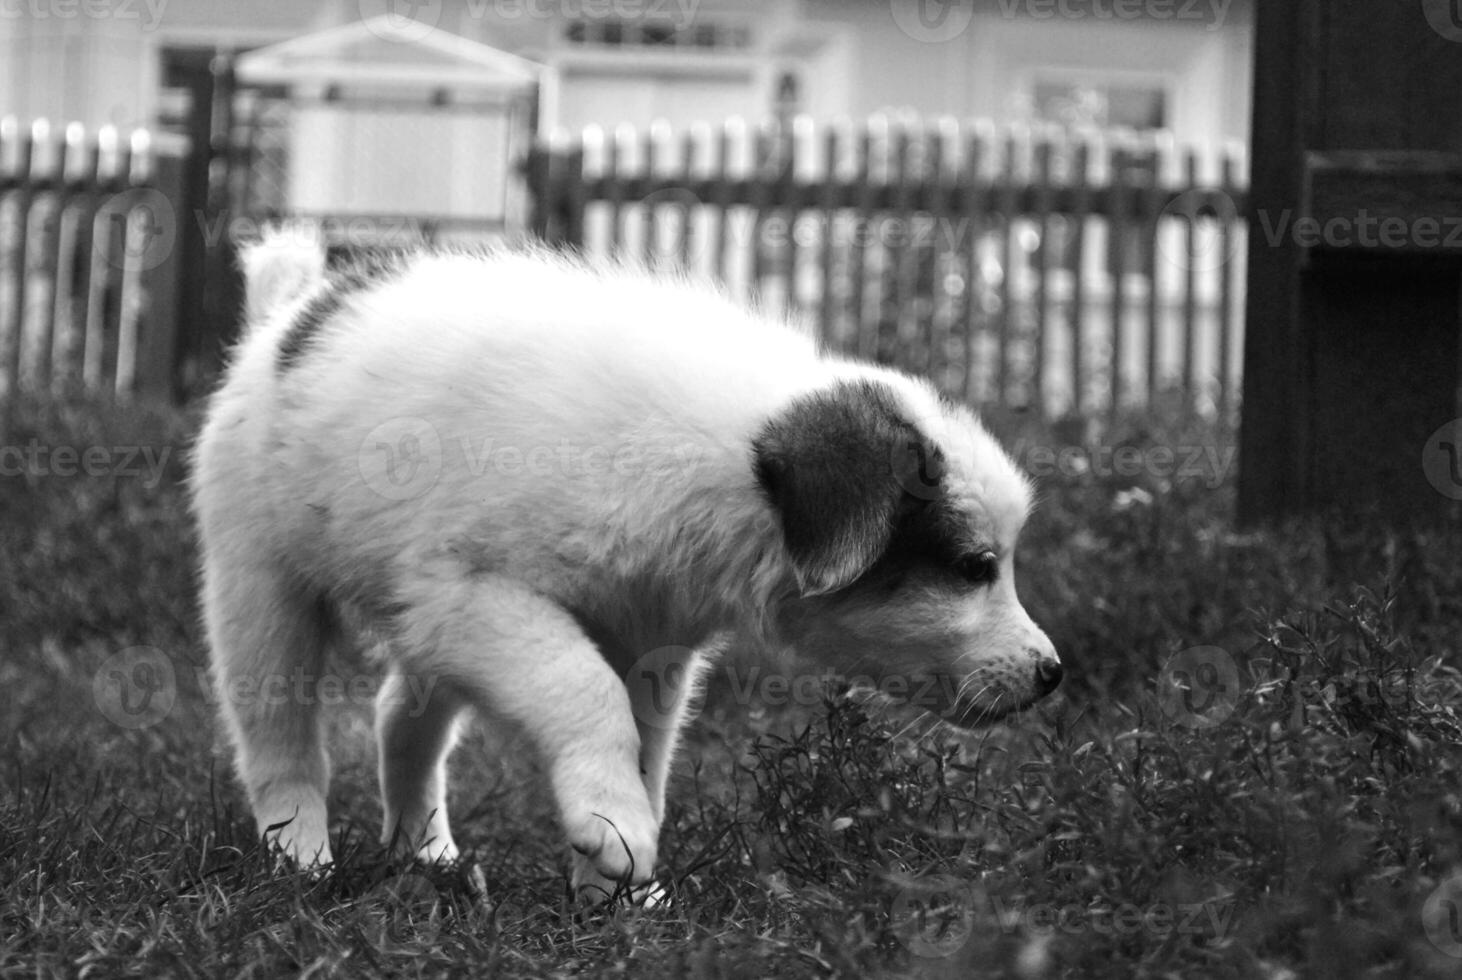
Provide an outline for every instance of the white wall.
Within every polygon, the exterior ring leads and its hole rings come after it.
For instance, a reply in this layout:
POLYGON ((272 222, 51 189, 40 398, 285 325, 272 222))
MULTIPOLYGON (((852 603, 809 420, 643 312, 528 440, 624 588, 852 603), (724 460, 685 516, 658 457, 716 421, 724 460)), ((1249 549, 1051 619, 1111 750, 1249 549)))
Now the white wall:
MULTIPOLYGON (((1182 141, 1200 142, 1249 138, 1252 12, 1246 0, 1235 0, 1218 19, 1123 21, 1054 16, 1038 20, 1021 11, 1055 9, 1055 3, 1030 5, 1013 0, 946 0, 955 13, 943 30, 922 29, 908 17, 912 0, 804 0, 810 21, 850 26, 847 43, 854 50, 843 72, 823 79, 823 84, 848 91, 848 112, 855 117, 883 111, 911 111, 919 115, 979 116, 1002 120, 1019 117, 1034 81, 1042 76, 1160 80, 1168 87, 1170 126, 1182 141)), ((1104 5, 1072 4, 1078 11, 1104 5)))
POLYGON ((129 21, 0 17, 0 114, 16 114, 23 118, 43 116, 61 120, 79 119, 93 126, 110 123, 128 128, 145 122, 142 110, 149 77, 144 67, 146 39, 137 24, 129 21))
POLYGON ((656 120, 666 120, 679 130, 701 121, 719 121, 732 116, 747 116, 766 110, 766 100, 758 74, 749 67, 741 73, 709 73, 679 72, 673 75, 628 75, 621 72, 584 68, 568 70, 560 79, 560 113, 556 123, 574 132, 592 124, 612 129, 621 123, 643 127, 656 120))
POLYGON ((434 216, 456 215, 489 222, 503 219, 509 163, 503 150, 510 140, 508 118, 498 110, 479 114, 426 112, 407 106, 399 108, 344 109, 326 102, 295 107, 290 123, 287 205, 305 213, 434 216))
MULTIPOLYGON (((747 55, 758 63, 747 78, 648 71, 633 53, 619 63, 642 71, 638 80, 580 66, 549 101, 564 124, 636 122, 663 115, 678 122, 737 113, 757 116, 770 111, 770 80, 781 65, 804 64, 802 106, 817 118, 860 117, 879 111, 907 109, 919 114, 1006 118, 1020 111, 1020 98, 1043 72, 1160 78, 1169 86, 1171 126, 1184 142, 1248 139, 1252 0, 1234 0, 1221 24, 1206 22, 1125 22, 1030 17, 1052 0, 938 0, 969 21, 948 39, 922 37, 908 28, 906 0, 670 0, 657 8, 693 18, 747 18, 771 44, 747 55)), ((168 44, 261 45, 337 24, 390 3, 388 0, 104 0, 115 16, 0 18, 0 112, 130 126, 152 121, 157 101, 159 51, 168 44)), ((436 21, 443 27, 538 59, 564 55, 560 15, 501 17, 518 6, 473 0, 442 0, 436 21)), ((524 10, 570 11, 574 5, 522 4, 524 10)))
POLYGON ((38 4, 23 17, 0 16, 0 115, 45 116, 62 120, 79 120, 93 127, 109 123, 124 127, 149 125, 155 118, 159 80, 159 52, 169 44, 216 45, 222 47, 257 46, 344 21, 359 5, 345 0, 98 0, 78 5, 38 4))

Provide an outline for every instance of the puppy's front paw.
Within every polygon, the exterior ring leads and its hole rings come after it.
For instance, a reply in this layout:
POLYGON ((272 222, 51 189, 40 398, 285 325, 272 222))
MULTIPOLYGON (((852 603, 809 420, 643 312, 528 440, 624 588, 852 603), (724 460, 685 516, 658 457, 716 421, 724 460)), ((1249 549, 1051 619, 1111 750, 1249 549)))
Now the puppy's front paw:
POLYGON ((630 798, 612 804, 584 808, 565 819, 570 845, 585 861, 576 863, 575 888, 581 885, 579 869, 585 865, 610 882, 626 882, 632 885, 643 885, 651 880, 656 860, 659 826, 652 813, 647 799, 630 798))
POLYGON ((390 846, 393 856, 411 859, 423 865, 452 864, 459 860, 461 854, 443 820, 439 825, 413 835, 399 824, 387 823, 387 827, 396 826, 396 830, 383 836, 383 843, 390 846))
POLYGON ((331 864, 333 859, 323 817, 306 821, 292 817, 286 820, 270 822, 263 819, 259 820, 261 836, 266 846, 277 855, 279 860, 302 870, 318 872, 331 864))
POLYGON ((411 856, 417 862, 424 865, 434 865, 438 864, 447 865, 457 862, 460 858, 459 850, 453 841, 449 838, 441 841, 434 839, 430 840, 420 846, 411 856))
POLYGON ((647 909, 668 908, 671 904, 669 894, 660 882, 653 880, 646 884, 634 886, 611 880, 599 874, 586 859, 579 855, 575 855, 572 883, 574 897, 579 906, 586 911, 599 908, 612 899, 616 899, 620 907, 647 909))

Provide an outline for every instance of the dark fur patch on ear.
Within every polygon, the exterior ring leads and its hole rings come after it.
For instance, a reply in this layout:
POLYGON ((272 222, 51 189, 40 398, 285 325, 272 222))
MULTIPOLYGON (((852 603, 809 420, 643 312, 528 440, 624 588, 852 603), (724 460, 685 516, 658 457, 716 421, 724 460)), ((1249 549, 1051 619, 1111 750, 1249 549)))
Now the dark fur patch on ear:
POLYGON ((886 549, 901 514, 939 496, 944 457, 901 413, 897 398, 887 386, 871 381, 843 382, 796 401, 766 423, 754 442, 754 468, 758 481, 781 518, 784 538, 804 594, 822 594, 848 586, 870 567, 886 549))
POLYGON ((398 250, 377 250, 359 254, 338 267, 330 270, 324 287, 307 301, 281 338, 275 366, 282 373, 297 365, 314 343, 321 330, 341 309, 350 298, 377 286, 402 272, 406 264, 406 254, 398 250))

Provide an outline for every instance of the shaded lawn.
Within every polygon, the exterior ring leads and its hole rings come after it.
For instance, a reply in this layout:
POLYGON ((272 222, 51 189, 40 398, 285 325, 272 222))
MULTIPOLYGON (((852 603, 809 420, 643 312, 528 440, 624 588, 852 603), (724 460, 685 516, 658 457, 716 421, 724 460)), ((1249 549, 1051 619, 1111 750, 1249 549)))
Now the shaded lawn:
MULTIPOLYGON (((963 740, 853 699, 794 705, 739 704, 753 665, 730 661, 710 696, 681 762, 661 855, 673 907, 578 917, 571 913, 551 811, 521 739, 473 737, 455 756, 454 824, 484 873, 485 899, 457 872, 391 867, 373 843, 377 816, 367 713, 355 704, 338 711, 332 810, 342 834, 339 870, 320 879, 278 870, 260 851, 212 727, 194 604, 192 544, 181 480, 192 419, 170 412, 76 404, 27 409, 6 446, 50 449, 0 476, 0 681, 5 772, 0 798, 0 976, 391 976, 625 974, 652 976, 1290 976, 1453 976, 1462 970, 1462 863, 1458 649, 1462 607, 1462 530, 1386 532, 1361 519, 1298 522, 1257 535, 1232 534, 1230 481, 1062 472, 1041 479, 1042 501, 1020 555, 1021 593, 1066 658, 1068 679, 1059 696, 1014 722, 963 740), (67 476, 56 446, 105 447, 108 462, 67 476)), ((1130 419, 1109 442, 1151 449, 1226 445, 1224 433, 1130 419)), ((1056 442, 1036 426, 1010 426, 1022 459, 1056 442)))

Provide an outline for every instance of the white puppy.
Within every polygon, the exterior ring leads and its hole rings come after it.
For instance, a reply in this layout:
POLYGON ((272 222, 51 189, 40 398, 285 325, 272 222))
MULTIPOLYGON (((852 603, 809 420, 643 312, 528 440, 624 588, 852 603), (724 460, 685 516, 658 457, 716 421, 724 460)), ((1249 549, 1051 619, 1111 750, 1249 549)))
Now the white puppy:
POLYGON ((304 864, 330 861, 326 808, 329 767, 313 690, 327 645, 346 623, 369 623, 386 639, 392 668, 377 710, 385 840, 428 861, 457 856, 445 809, 445 762, 464 712, 481 708, 520 723, 541 753, 575 858, 574 885, 599 897, 622 883, 645 884, 654 870, 667 773, 688 690, 706 654, 734 635, 804 657, 966 726, 996 718, 1052 691, 1061 676, 1054 648, 1017 601, 1011 556, 1030 501, 1027 483, 970 412, 901 374, 820 355, 808 338, 701 287, 539 253, 425 254, 327 273, 320 249, 273 238, 246 254, 248 331, 213 402, 196 452, 195 507, 203 542, 204 606, 222 712, 259 829, 304 864), (429 690, 423 704, 402 695, 429 690))

